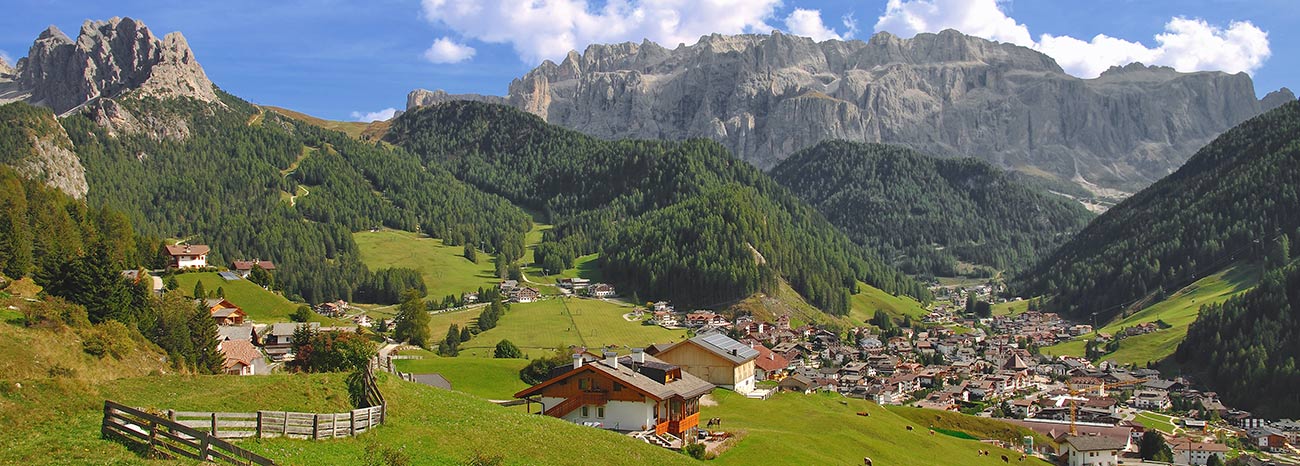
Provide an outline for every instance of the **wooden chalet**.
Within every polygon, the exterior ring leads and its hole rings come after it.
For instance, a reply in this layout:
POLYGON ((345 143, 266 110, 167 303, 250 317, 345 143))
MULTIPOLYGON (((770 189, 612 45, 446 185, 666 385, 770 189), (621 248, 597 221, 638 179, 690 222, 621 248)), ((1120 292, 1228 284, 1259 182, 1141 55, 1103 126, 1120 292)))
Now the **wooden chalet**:
POLYGON ((169 267, 174 269, 197 268, 203 268, 207 267, 207 256, 210 251, 209 245, 195 245, 181 244, 179 245, 166 245, 165 248, 169 258, 169 267))
POLYGON ((713 385, 686 372, 678 367, 647 355, 639 349, 634 349, 632 355, 620 357, 608 351, 600 358, 587 353, 575 354, 573 365, 558 368, 549 379, 515 394, 515 398, 525 399, 530 413, 532 403, 540 403, 542 414, 590 426, 625 432, 653 432, 657 435, 670 434, 685 439, 699 424, 700 398, 714 389, 713 385))
POLYGON ((210 298, 204 300, 204 306, 208 309, 218 326, 236 326, 243 325, 247 315, 242 309, 227 300, 223 298, 210 298))
POLYGON ((655 354, 656 357, 676 366, 710 383, 744 394, 751 392, 755 387, 755 361, 759 355, 758 351, 721 333, 698 336, 678 343, 655 354))

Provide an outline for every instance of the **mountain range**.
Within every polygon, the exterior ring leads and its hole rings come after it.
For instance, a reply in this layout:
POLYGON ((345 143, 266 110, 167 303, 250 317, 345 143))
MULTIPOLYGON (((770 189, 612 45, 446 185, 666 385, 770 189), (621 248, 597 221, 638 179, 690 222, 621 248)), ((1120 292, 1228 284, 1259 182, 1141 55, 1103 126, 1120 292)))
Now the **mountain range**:
POLYGON ((1285 88, 1258 99, 1249 75, 1217 72, 1180 73, 1170 68, 1134 64, 1110 69, 1094 80, 1068 76, 1052 58, 1028 48, 989 41, 950 30, 905 39, 881 32, 866 41, 814 40, 775 32, 770 35, 710 35, 670 49, 650 41, 591 45, 557 63, 547 61, 510 84, 507 96, 455 95, 416 89, 408 97, 407 109, 458 99, 506 103, 542 117, 546 121, 602 138, 684 139, 705 138, 719 141, 737 156, 766 171, 798 151, 829 139, 897 144, 940 157, 977 157, 994 165, 1053 180, 1081 185, 1102 196, 1123 197, 1172 172, 1205 143, 1234 125, 1296 97, 1285 88))

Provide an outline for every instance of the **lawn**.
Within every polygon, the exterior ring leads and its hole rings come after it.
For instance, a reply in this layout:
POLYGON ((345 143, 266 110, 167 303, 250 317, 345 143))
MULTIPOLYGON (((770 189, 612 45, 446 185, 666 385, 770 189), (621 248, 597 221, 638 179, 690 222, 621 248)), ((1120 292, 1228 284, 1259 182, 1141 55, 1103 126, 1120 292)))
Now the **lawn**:
MULTIPOLYGON (((555 298, 527 304, 514 303, 496 327, 480 334, 461 345, 461 357, 491 357, 496 344, 503 339, 509 340, 531 356, 536 358, 541 351, 573 345, 595 348, 606 346, 633 347, 681 340, 685 335, 685 330, 668 330, 661 327, 626 321, 621 316, 632 308, 614 302, 579 298, 555 298)), ((434 315, 434 325, 443 328, 443 334, 434 333, 435 339, 440 339, 453 319, 467 322, 478 317, 478 310, 460 316, 450 315, 441 320, 444 314, 434 315)))
POLYGON ((902 406, 889 406, 888 411, 911 420, 919 425, 960 432, 981 439, 996 439, 1015 444, 1020 444, 1024 436, 1032 436, 1036 445, 1050 444, 1054 443, 1047 437, 1037 433, 1030 429, 993 419, 967 415, 958 412, 944 411, 902 406))
POLYGON ((992 312, 994 316, 1009 315, 1014 316, 1028 311, 1029 300, 1025 299, 1014 300, 1001 303, 992 304, 992 312))
POLYGON ((1171 435, 1175 433, 1176 426, 1171 417, 1161 414, 1148 411, 1141 411, 1135 417, 1133 421, 1148 428, 1156 429, 1161 432, 1171 435))
POLYGON ((396 267, 410 268, 422 273, 430 298, 439 300, 448 295, 457 295, 482 288, 496 286, 499 281, 495 274, 492 256, 482 252, 478 255, 479 263, 475 264, 464 258, 464 246, 445 246, 442 240, 411 232, 384 229, 376 232, 356 232, 353 237, 360 251, 363 262, 372 270, 396 267))
POLYGON ((453 390, 464 392, 487 400, 508 400, 513 398, 513 394, 528 387, 519 377, 519 371, 529 362, 525 359, 449 358, 439 357, 425 350, 416 353, 406 352, 402 354, 422 354, 426 359, 414 360, 394 360, 398 370, 415 374, 436 373, 440 374, 452 384, 453 390))
MULTIPOLYGON (((766 400, 749 399, 729 391, 715 390, 713 397, 719 405, 702 407, 701 418, 721 417, 723 431, 743 432, 743 440, 714 460, 719 464, 862 464, 864 457, 870 457, 874 464, 913 466, 947 464, 980 465, 1003 465, 1000 455, 1017 458, 1020 454, 974 441, 943 435, 930 435, 926 425, 906 419, 874 403, 833 394, 778 394, 766 400), (992 451, 989 456, 979 456, 979 449, 992 451), (857 416, 857 412, 865 412, 870 416, 857 416), (909 425, 915 427, 911 432, 905 428, 909 425)), ((1033 460, 1022 464, 1044 465, 1048 463, 1033 460)))
MULTIPOLYGON (((1223 302, 1252 288, 1258 283, 1258 268, 1251 265, 1238 265, 1202 279, 1176 292, 1167 299, 1104 326, 1098 331, 1115 335, 1124 328, 1147 322, 1163 321, 1171 327, 1151 333, 1127 338, 1121 340, 1119 351, 1106 355, 1104 359, 1126 364, 1142 364, 1163 360, 1173 353, 1186 335, 1188 327, 1198 318, 1200 307, 1207 304, 1223 302)), ((1085 351, 1086 340, 1093 336, 1086 335, 1075 340, 1043 348, 1043 353, 1051 355, 1069 355, 1082 356, 1085 351)))
MULTIPOLYGON (((270 292, 247 280, 226 281, 213 272, 185 273, 175 275, 180 290, 187 295, 191 294, 197 282, 202 280, 205 290, 211 293, 222 287, 226 299, 238 306, 248 315, 249 320, 261 323, 284 322, 290 321, 289 316, 300 305, 290 301, 278 294, 270 292)), ((332 322, 328 319, 313 313, 313 321, 332 322)))

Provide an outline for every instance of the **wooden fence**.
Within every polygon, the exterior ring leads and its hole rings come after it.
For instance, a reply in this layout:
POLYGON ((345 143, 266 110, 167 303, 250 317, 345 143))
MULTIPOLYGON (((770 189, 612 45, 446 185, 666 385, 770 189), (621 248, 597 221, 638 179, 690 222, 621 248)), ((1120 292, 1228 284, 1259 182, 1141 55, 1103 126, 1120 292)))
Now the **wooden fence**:
POLYGON ((307 413, 276 411, 261 411, 250 413, 168 411, 168 418, 177 424, 224 439, 279 437, 325 439, 354 436, 382 424, 385 406, 381 405, 339 413, 307 413))
POLYGON ((178 456, 208 462, 215 462, 239 465, 275 465, 273 461, 229 443, 206 432, 151 414, 106 400, 100 434, 107 438, 116 437, 135 449, 144 450, 145 456, 173 459, 178 456))

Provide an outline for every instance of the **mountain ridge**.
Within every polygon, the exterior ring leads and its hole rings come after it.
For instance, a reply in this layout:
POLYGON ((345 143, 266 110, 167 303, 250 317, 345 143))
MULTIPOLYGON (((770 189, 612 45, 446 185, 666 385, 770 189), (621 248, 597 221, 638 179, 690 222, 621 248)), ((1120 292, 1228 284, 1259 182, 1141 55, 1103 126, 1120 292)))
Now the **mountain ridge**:
POLYGON ((541 116, 544 120, 603 138, 682 139, 701 137, 716 140, 761 169, 769 169, 794 152, 828 139, 892 143, 942 157, 974 156, 999 166, 1086 185, 1132 192, 1175 170, 1192 153, 1222 131, 1285 100, 1286 91, 1265 102, 1257 99, 1250 76, 1217 72, 1178 73, 1170 68, 1129 64, 1087 81, 1067 75, 1049 56, 1017 45, 993 42, 949 30, 905 39, 881 32, 866 41, 819 41, 783 33, 703 36, 697 43, 669 49, 649 41, 590 45, 581 53, 573 51, 558 64, 548 60, 511 83, 506 97, 474 97, 506 100, 510 105, 541 116))

